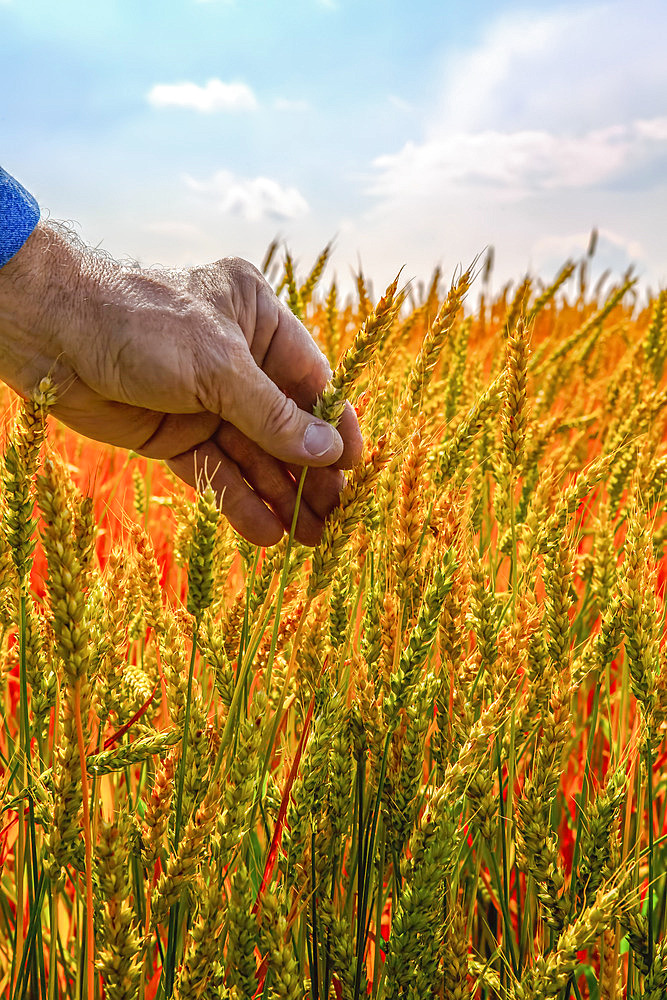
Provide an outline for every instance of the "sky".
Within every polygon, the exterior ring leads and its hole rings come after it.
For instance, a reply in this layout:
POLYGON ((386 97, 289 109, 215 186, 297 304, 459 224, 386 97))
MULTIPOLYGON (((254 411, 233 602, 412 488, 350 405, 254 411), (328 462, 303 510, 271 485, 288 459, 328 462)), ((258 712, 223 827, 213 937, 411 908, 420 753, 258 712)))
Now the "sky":
POLYGON ((646 286, 667 286, 667 4, 662 0, 520 3, 513 0, 412 0, 61 0, 0 0, 0 163, 37 197, 44 217, 71 222, 85 242, 144 265, 190 266, 237 254, 259 264, 270 241, 277 236, 306 273, 323 245, 334 239, 334 257, 326 275, 347 285, 360 265, 378 294, 402 266, 408 279, 427 281, 436 264, 449 276, 491 245, 495 247, 494 286, 530 271, 548 280, 566 258, 584 254, 592 227, 599 229, 596 269, 621 273, 632 263, 646 286))

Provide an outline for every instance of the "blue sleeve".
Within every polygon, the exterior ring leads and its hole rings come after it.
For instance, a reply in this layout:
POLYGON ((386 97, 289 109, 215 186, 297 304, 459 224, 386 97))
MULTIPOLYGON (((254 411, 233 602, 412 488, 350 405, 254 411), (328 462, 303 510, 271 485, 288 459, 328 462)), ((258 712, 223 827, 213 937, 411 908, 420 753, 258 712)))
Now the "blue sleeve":
POLYGON ((40 212, 36 200, 15 180, 0 167, 0 267, 4 266, 21 248, 35 228, 40 218, 40 212))

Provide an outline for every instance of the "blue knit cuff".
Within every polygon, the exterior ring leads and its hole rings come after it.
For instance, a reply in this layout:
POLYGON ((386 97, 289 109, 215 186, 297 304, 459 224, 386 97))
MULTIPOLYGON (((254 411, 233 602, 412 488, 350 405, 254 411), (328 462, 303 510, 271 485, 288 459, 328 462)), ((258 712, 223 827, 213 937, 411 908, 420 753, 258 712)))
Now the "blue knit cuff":
POLYGON ((36 200, 15 180, 0 167, 0 267, 7 263, 21 248, 35 228, 40 218, 40 212, 36 200))

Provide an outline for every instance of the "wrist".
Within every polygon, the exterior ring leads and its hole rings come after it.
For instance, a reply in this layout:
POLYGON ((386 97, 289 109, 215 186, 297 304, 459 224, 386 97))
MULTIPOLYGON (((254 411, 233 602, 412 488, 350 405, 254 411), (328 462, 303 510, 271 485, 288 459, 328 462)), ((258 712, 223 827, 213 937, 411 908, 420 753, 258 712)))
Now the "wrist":
POLYGON ((63 334, 69 323, 77 325, 82 281, 81 255, 64 236, 46 224, 40 222, 22 246, 0 270, 0 378, 23 396, 27 396, 63 350, 63 334))

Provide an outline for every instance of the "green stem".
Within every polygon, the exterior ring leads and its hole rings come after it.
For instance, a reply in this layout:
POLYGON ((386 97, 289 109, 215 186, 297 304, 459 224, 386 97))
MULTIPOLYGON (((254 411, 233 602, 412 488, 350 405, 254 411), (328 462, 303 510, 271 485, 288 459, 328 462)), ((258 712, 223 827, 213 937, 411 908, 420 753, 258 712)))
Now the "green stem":
POLYGON ((600 677, 598 672, 596 683, 589 727, 589 734, 585 767, 582 783, 582 789, 577 801, 577 828, 571 868, 572 872, 570 904, 568 918, 568 923, 571 921, 576 899, 577 889, 577 881, 576 874, 578 862, 583 823, 585 792, 588 780, 598 714, 600 685, 600 677))
POLYGON ((257 547, 255 552, 250 575, 247 581, 246 590, 246 597, 243 623, 242 627, 237 660, 238 664, 242 664, 245 651, 245 647, 248 640, 249 612, 249 606, 255 582, 260 549, 257 547))
MULTIPOLYGON (((189 668, 182 747, 179 769, 177 795, 175 813, 175 850, 178 851, 182 816, 182 804, 187 756, 191 703, 192 686, 197 647, 197 638, 199 630, 199 618, 193 624, 192 648, 189 668)), ((179 912, 179 902, 173 905, 170 915, 170 919, 167 950, 167 965, 165 971, 165 995, 170 998, 173 988, 175 966, 179 912)))
MULTIPOLYGON (((600 672, 598 671, 589 728, 589 736, 585 767, 581 792, 577 800, 577 828, 571 868, 571 886, 570 903, 568 917, 568 925, 571 921, 575 905, 578 885, 576 876, 583 824, 585 792, 588 779, 598 713, 600 684, 600 672)), ((564 1000, 569 1000, 571 988, 576 985, 573 976, 569 980, 563 991, 564 1000)))
MULTIPOLYGON (((32 763, 31 740, 28 706, 26 629, 26 581, 22 581, 19 604, 19 649, 20 671, 21 729, 21 739, 24 758, 24 785, 28 790, 28 888, 29 912, 32 920, 35 903, 38 896, 38 868, 33 794, 31 794, 32 782, 32 763)), ((30 974, 34 976, 33 985, 37 989, 37 957, 33 954, 33 967, 30 974)), ((38 943, 41 949, 41 919, 37 926, 38 943)), ((43 983, 40 993, 44 993, 43 983)))
POLYGON ((530 947, 530 919, 533 912, 534 896, 534 879, 527 877, 525 896, 523 902, 523 911, 521 919, 518 923, 519 929, 519 955, 518 962, 520 971, 523 968, 524 958, 529 955, 530 947))
POLYGON ((170 913, 167 945, 167 949, 164 966, 164 991, 166 997, 170 997, 173 991, 173 987, 175 976, 176 945, 179 903, 177 902, 172 907, 170 913))
MULTIPOLYGON (((323 981, 323 996, 328 1000, 330 987, 331 975, 331 956, 330 952, 331 942, 331 932, 327 931, 325 942, 325 963, 323 981)), ((334 849, 329 897, 332 905, 334 901, 337 876, 338 862, 337 855, 334 849)), ((341 853, 343 849, 341 846, 341 853)))
POLYGON ((239 667, 231 703, 228 712, 216 760, 210 775, 211 782, 218 776, 225 753, 232 739, 236 719, 245 688, 245 683, 261 640, 264 629, 268 623, 270 615, 268 611, 259 635, 256 640, 254 646, 250 646, 246 652, 245 662, 239 667))
POLYGON ((43 870, 38 883, 36 902, 30 914, 30 920, 18 968, 18 974, 11 1000, 18 1000, 35 995, 35 991, 30 991, 28 982, 29 976, 28 968, 32 961, 36 944, 40 939, 39 930, 41 919, 41 911, 46 890, 47 879, 43 870))
POLYGON ((364 848, 364 783, 365 757, 357 759, 356 779, 357 789, 357 831, 358 857, 357 880, 357 953, 359 949, 362 934, 363 920, 361 909, 361 900, 363 892, 364 848))
MULTIPOLYGON (((277 645, 277 640, 280 623, 280 616, 289 568, 289 560, 296 527, 302 494, 308 467, 306 465, 302 471, 297 491, 295 504, 277 596, 274 626, 264 686, 266 692, 270 693, 271 674, 277 645)), ((275 742, 282 714, 280 705, 278 704, 267 743, 256 788, 261 789, 268 769, 272 748, 275 742)), ((248 829, 253 830, 257 811, 259 798, 255 796, 252 807, 248 829)), ((228 726, 232 716, 232 707, 230 707, 228 726)), ((224 743, 224 733, 221 750, 224 743)))
MULTIPOLYGON (((497 766, 499 786, 499 811, 500 817, 499 832, 501 843, 501 849, 503 865, 502 880, 502 889, 504 900, 504 912, 509 913, 509 873, 507 859, 506 832, 505 828, 506 824, 503 790, 504 786, 502 771, 502 729, 497 738, 497 766)), ((510 795, 508 782, 508 796, 510 795)))
POLYGON ((489 848, 488 852, 497 886, 498 890, 498 895, 501 906, 504 928, 503 938, 514 974, 518 979, 518 968, 511 931, 511 922, 509 912, 506 906, 502 883, 502 878, 499 870, 496 856, 494 851, 489 848))
MULTIPOLYGON (((369 820, 369 829, 364 838, 366 842, 366 847, 360 860, 361 885, 362 889, 360 901, 358 898, 358 927, 364 927, 370 887, 378 818, 386 772, 389 749, 394 730, 390 727, 386 738, 378 782, 378 786, 373 813, 369 820)), ((362 940, 357 939, 357 946, 355 984, 353 994, 353 1000, 358 1000, 366 941, 364 934, 362 940)))
POLYGON ((311 909, 312 939, 312 958, 310 974, 311 982, 311 996, 312 1000, 319 1000, 319 955, 317 925, 317 882, 316 863, 316 841, 314 827, 311 834, 311 872, 312 886, 311 909))
POLYGON ((653 963, 654 941, 654 906, 653 865, 654 855, 653 832, 653 799, 652 754, 650 734, 647 738, 647 747, 646 751, 647 761, 648 807, 648 827, 649 845, 648 868, 648 964, 650 969, 653 963))
POLYGON ((180 836, 182 804, 189 734, 189 726, 191 711, 191 700, 192 686, 197 647, 197 639, 199 624, 198 618, 193 625, 192 649, 189 667, 187 692, 185 710, 184 728, 182 744, 181 757, 179 764, 179 773, 175 814, 175 847, 178 848, 180 836))
POLYGON ((309 467, 304 465, 298 486, 294 512, 289 533, 277 597, 273 632, 266 673, 266 690, 270 693, 270 685, 277 644, 277 640, 280 626, 280 618, 289 569, 290 558, 305 480, 309 467))
POLYGON ((50 886, 50 928, 51 942, 49 952, 49 1000, 56 1000, 57 992, 57 953, 56 942, 58 934, 57 909, 58 905, 58 894, 57 887, 52 883, 50 886))
POLYGON ((375 949, 373 975, 372 996, 373 1000, 378 996, 381 967, 381 961, 380 956, 382 937, 381 931, 382 927, 383 895, 384 872, 386 837, 385 825, 381 817, 380 822, 380 839, 379 852, 380 862, 378 876, 378 886, 376 903, 375 936, 375 949))
POLYGON ((509 479, 509 505, 510 521, 512 544, 512 611, 514 616, 517 602, 518 590, 518 551, 515 510, 514 485, 514 476, 511 472, 509 479))

